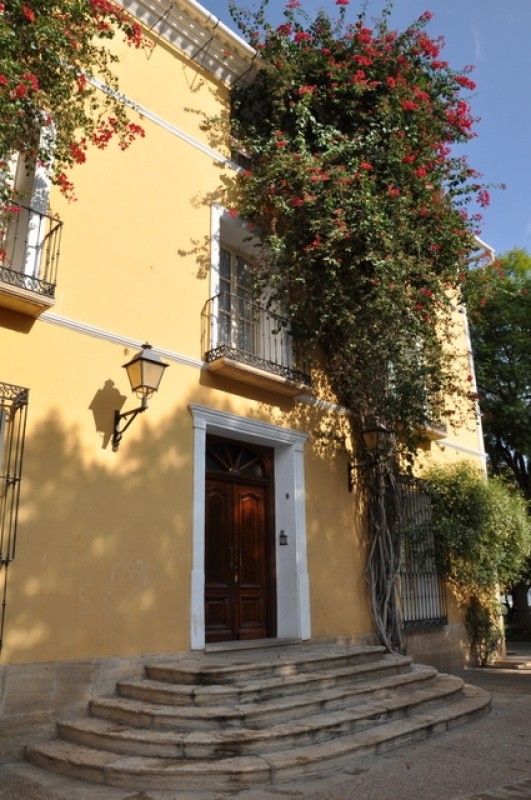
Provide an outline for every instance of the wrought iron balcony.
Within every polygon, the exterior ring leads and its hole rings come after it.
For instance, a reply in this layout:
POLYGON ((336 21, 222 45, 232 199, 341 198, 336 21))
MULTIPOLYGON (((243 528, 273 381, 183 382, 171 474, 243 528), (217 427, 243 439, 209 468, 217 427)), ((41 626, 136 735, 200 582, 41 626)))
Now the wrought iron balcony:
POLYGON ((287 395, 294 396, 312 388, 307 361, 301 358, 300 348, 294 338, 290 321, 264 306, 257 304, 245 296, 227 293, 221 293, 208 300, 203 311, 203 332, 205 359, 209 371, 233 379, 287 395))
POLYGON ((6 204, 0 209, 0 306, 31 315, 36 316, 54 303, 56 281, 59 258, 61 233, 63 224, 57 217, 14 201, 6 204))
POLYGON ((425 413, 423 421, 419 428, 419 432, 422 437, 429 440, 437 440, 445 438, 448 433, 447 424, 443 421, 444 395, 438 393, 428 397, 425 404, 425 413))

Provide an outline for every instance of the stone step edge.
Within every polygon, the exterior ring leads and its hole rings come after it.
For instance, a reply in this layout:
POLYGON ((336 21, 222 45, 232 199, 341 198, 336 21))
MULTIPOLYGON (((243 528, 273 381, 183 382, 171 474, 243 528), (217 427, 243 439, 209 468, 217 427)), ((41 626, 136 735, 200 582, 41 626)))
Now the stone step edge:
POLYGON ((423 669, 416 669, 407 674, 389 675, 377 680, 355 686, 335 688, 323 690, 319 693, 311 692, 301 693, 271 700, 261 700, 255 703, 249 702, 230 706, 216 705, 205 705, 191 706, 147 701, 132 697, 111 697, 91 701, 89 705, 90 712, 93 716, 108 719, 121 712, 128 716, 128 724, 133 724, 135 713, 140 718, 144 717, 148 726, 155 729, 154 721, 158 716, 164 719, 175 717, 187 722, 207 722, 211 719, 232 724, 238 722, 243 723, 247 720, 256 724, 261 717, 267 719, 264 724, 269 725, 271 716, 287 711, 294 718, 298 718, 298 711, 303 712, 309 706, 318 704, 327 712, 326 705, 344 699, 344 708, 358 707, 370 698, 378 697, 389 692, 397 692, 401 694, 414 688, 425 688, 440 677, 435 668, 428 667, 423 669))
POLYGON ((100 784, 133 788, 139 791, 145 789, 173 790, 186 789, 198 790, 231 788, 241 789, 282 783, 302 777, 321 776, 348 764, 354 758, 375 755, 448 730, 487 712, 491 695, 483 690, 464 685, 464 699, 450 708, 442 708, 435 713, 425 714, 388 723, 374 730, 337 738, 317 745, 311 745, 281 753, 271 753, 264 757, 251 756, 204 762, 188 762, 159 759, 121 756, 56 740, 27 749, 26 758, 30 763, 70 777, 100 784))
MULTIPOLYGON (((243 693, 239 689, 228 691, 228 687, 223 687, 221 692, 216 692, 217 703, 207 702, 213 699, 211 693, 187 696, 190 702, 182 704, 183 695, 172 685, 146 679, 142 681, 125 681, 118 684, 118 696, 91 701, 91 705, 126 702, 134 702, 148 706, 151 713, 155 713, 157 708, 169 708, 185 716, 206 717, 226 713, 227 717, 239 717, 243 714, 251 715, 257 708, 259 713, 263 713, 264 705, 268 709, 283 708, 288 704, 292 709, 309 702, 315 703, 317 693, 314 686, 308 687, 308 681, 300 685, 308 691, 289 692, 289 684, 284 693, 263 697, 258 696, 263 688, 262 683, 248 685, 243 693), (151 693, 156 698, 148 698, 151 693)), ((409 684, 436 678, 437 674, 435 667, 416 666, 408 672, 391 672, 387 670, 370 681, 357 681, 345 686, 341 680, 338 685, 321 688, 319 694, 325 701, 336 696, 347 695, 358 697, 382 690, 399 688, 409 684)), ((325 684, 332 681, 322 678, 325 684)))
MULTIPOLYGON (((181 682, 179 669, 169 665, 145 665, 145 677, 138 680, 152 680, 162 685, 176 686, 176 694, 181 693, 187 698, 214 695, 230 694, 237 691, 245 693, 251 685, 251 691, 258 689, 262 690, 293 686, 295 690, 310 681, 316 683, 339 679, 362 677, 368 673, 381 672, 388 670, 406 670, 411 667, 413 662, 411 657, 385 654, 383 658, 376 661, 370 660, 355 664, 330 664, 327 669, 319 665, 314 665, 314 669, 290 674, 271 674, 273 670, 265 669, 259 673, 242 672, 237 675, 233 672, 234 680, 216 683, 195 683, 181 682)), ((120 685, 129 681, 120 681, 120 685)))
MULTIPOLYGON (((232 641, 210 642, 205 644, 204 652, 207 654, 215 653, 232 654, 237 654, 243 651, 259 651, 275 649, 296 648, 304 647, 308 642, 299 638, 293 638, 278 638, 256 639, 232 641)), ((336 646, 340 643, 333 641, 318 641, 311 643, 317 646, 336 646)))
POLYGON ((112 752, 131 753, 143 746, 154 750, 161 749, 156 755, 163 758, 210 759, 233 757, 237 755, 262 755, 280 748, 302 747, 310 741, 315 742, 351 735, 356 728, 365 730, 385 724, 394 718, 403 718, 446 703, 463 691, 464 685, 462 679, 444 675, 439 684, 431 689, 422 689, 404 696, 390 698, 386 701, 364 704, 351 709, 316 714, 291 722, 285 722, 263 729, 236 728, 214 731, 174 731, 166 729, 135 728, 122 723, 88 718, 77 721, 66 721, 59 724, 58 729, 63 738, 73 742, 112 752))
POLYGON ((492 663, 487 666, 490 668, 498 669, 521 670, 531 670, 531 661, 522 659, 522 660, 511 658, 506 659, 502 658, 498 658, 492 663))
MULTIPOLYGON (((343 662, 359 661, 364 664, 368 659, 383 658, 387 655, 383 646, 376 645, 372 646, 343 646, 339 649, 328 651, 323 647, 319 647, 324 652, 317 652, 313 649, 299 652, 296 656, 284 654, 275 658, 269 657, 253 661, 228 664, 222 662, 207 664, 210 654, 195 659, 183 660, 176 663, 146 664, 145 671, 149 676, 153 672, 159 675, 178 676, 165 678, 177 683, 204 685, 208 682, 214 684, 231 682, 235 676, 242 678, 250 675, 269 674, 278 674, 285 677, 292 670, 291 674, 304 674, 315 669, 324 669, 343 662)), ((397 659, 412 660, 406 656, 392 656, 397 659)), ((159 676, 159 680, 165 679, 159 676)))
POLYGON ((262 756, 271 767, 272 773, 271 784, 286 782, 303 777, 321 776, 339 769, 353 758, 380 754, 407 744, 422 740, 436 734, 441 734, 479 717, 488 712, 491 700, 490 692, 465 684, 461 699, 450 706, 444 706, 427 713, 419 714, 390 722, 372 729, 319 744, 307 746, 294 751, 269 754, 262 756))

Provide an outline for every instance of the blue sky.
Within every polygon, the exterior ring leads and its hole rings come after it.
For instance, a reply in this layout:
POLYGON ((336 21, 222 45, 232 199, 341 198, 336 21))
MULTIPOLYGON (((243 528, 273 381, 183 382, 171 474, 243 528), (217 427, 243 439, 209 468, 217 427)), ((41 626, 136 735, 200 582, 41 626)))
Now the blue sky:
MULTIPOLYGON (((505 184, 507 189, 491 189, 491 206, 483 211, 482 238, 500 254, 516 246, 531 250, 531 0, 395 0, 391 18, 392 25, 397 28, 404 28, 427 10, 434 14, 426 30, 432 37, 443 36, 446 44, 441 56, 457 69, 472 64, 476 67, 470 77, 477 83, 477 89, 470 99, 473 114, 481 120, 476 126, 477 136, 465 149, 470 165, 482 173, 484 182, 492 185, 505 184)), ((201 0, 201 4, 234 30, 234 25, 229 14, 227 0, 201 0)), ((325 8, 333 17, 336 11, 335 0, 316 2, 304 2, 304 8, 312 14, 317 8, 325 8)), ((276 24, 282 20, 283 0, 269 0, 269 18, 276 24)), ((367 0, 367 20, 380 15, 385 0, 367 0)), ((361 0, 350 0, 347 19, 355 20, 361 7, 361 0)))

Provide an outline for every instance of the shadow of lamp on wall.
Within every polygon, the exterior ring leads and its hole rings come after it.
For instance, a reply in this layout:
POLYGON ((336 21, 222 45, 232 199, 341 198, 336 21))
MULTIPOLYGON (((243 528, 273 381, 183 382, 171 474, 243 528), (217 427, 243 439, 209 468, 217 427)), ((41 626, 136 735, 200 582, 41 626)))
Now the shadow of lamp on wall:
POLYGON ((106 449, 112 437, 113 431, 113 416, 115 408, 121 409, 127 400, 127 396, 121 393, 111 379, 107 379, 102 388, 98 389, 93 398, 88 408, 92 411, 96 431, 100 434, 102 441, 102 449, 106 449))
POLYGON ((164 371, 169 365, 163 362, 158 355, 154 353, 150 344, 145 343, 142 348, 130 361, 123 365, 127 372, 132 391, 141 399, 140 407, 124 412, 115 409, 114 416, 114 424, 112 440, 112 450, 116 452, 124 434, 138 414, 142 413, 147 409, 149 397, 158 390, 164 371), (119 425, 125 421, 121 428, 119 425))

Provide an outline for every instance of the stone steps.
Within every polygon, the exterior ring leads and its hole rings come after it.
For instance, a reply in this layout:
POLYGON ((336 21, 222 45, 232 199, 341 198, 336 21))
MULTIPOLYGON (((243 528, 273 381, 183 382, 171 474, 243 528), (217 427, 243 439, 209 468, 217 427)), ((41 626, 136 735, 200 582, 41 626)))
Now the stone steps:
MULTIPOLYGON (((161 687, 151 680, 134 684, 134 691, 128 691, 133 684, 127 684, 126 696, 122 697, 123 684, 118 685, 120 696, 91 702, 90 711, 93 716, 133 726, 153 729, 198 730, 216 730, 228 728, 252 728, 263 727, 325 711, 333 711, 388 694, 410 691, 419 686, 433 685, 438 672, 431 667, 415 668, 406 673, 391 671, 380 678, 380 671, 375 670, 376 674, 365 675, 365 682, 332 688, 293 693, 271 699, 262 695, 257 703, 236 701, 231 705, 208 705, 203 702, 198 705, 173 704, 171 687, 161 687)), ((255 684, 253 694, 259 692, 255 684)))
MULTIPOLYGON (((385 655, 385 648, 381 646, 336 647, 328 649, 323 645, 312 647, 299 647, 288 646, 248 652, 240 651, 238 656, 224 660, 224 654, 209 657, 187 658, 176 664, 147 664, 146 673, 149 678, 181 685, 220 686, 264 679, 281 682, 303 680, 308 673, 322 673, 328 670, 339 671, 343 666, 350 669, 367 665, 372 665, 385 655)), ((409 663, 410 659, 390 655, 390 660, 399 663, 409 663)))
POLYGON ((255 651, 203 654, 146 666, 146 679, 118 683, 116 697, 92 701, 88 718, 64 721, 58 724, 58 739, 26 749, 29 762, 79 780, 138 790, 236 790, 285 782, 341 769, 357 758, 375 754, 441 732, 487 710, 491 696, 464 684, 460 678, 439 674, 433 668, 413 666, 407 657, 386 655, 381 648, 366 648, 343 645, 304 645, 255 651))
POLYGON ((123 724, 95 718, 59 724, 59 734, 63 739, 98 749, 105 749, 120 753, 133 754, 143 753, 164 758, 213 759, 211 758, 264 753, 285 748, 293 748, 347 734, 380 724, 386 721, 413 713, 416 707, 422 705, 425 711, 431 702, 439 703, 462 690, 463 682, 459 679, 444 675, 434 687, 382 699, 378 702, 367 702, 352 708, 309 715, 299 720, 279 723, 269 727, 253 729, 249 728, 227 728, 217 731, 203 731, 155 730, 131 727, 123 724))
MULTIPOLYGON (((365 660, 365 654, 361 655, 359 660, 352 657, 348 665, 328 659, 326 664, 314 665, 314 671, 297 671, 291 661, 283 664, 274 664, 278 674, 263 675, 264 666, 260 665, 250 674, 248 670, 232 669, 232 683, 217 683, 214 675, 211 683, 180 683, 181 672, 177 667, 159 666, 146 666, 146 679, 119 683, 117 689, 121 696, 138 699, 145 699, 166 704, 191 706, 236 705, 274 699, 310 691, 314 693, 341 686, 348 687, 358 685, 370 678, 386 674, 406 674, 411 668, 411 659, 403 656, 385 655, 379 647, 370 660, 365 660)), ((204 681, 206 676, 204 672, 198 676, 204 681)), ((227 681, 227 668, 222 678, 227 681)))

